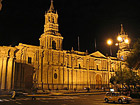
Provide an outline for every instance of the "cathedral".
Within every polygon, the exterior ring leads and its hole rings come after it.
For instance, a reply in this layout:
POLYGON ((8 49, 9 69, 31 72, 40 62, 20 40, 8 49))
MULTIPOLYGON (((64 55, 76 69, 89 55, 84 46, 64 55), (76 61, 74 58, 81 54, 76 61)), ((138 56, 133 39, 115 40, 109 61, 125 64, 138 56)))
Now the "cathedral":
MULTIPOLYGON (((106 56, 98 51, 89 54, 86 52, 75 51, 72 47, 71 51, 63 50, 62 48, 63 36, 59 33, 58 14, 55 10, 53 4, 52 0, 49 10, 45 14, 44 33, 39 37, 40 45, 36 46, 19 43, 19 45, 14 47, 8 46, 0 46, 0 90, 25 89, 28 90, 34 89, 33 88, 43 92, 51 89, 52 90, 58 89, 61 90, 65 89, 70 90, 76 89, 79 90, 88 87, 92 89, 99 89, 103 87, 110 87, 109 79, 115 74, 115 71, 120 70, 124 67, 124 60, 128 53, 128 50, 124 50, 127 48, 128 44, 126 45, 123 40, 119 42, 119 49, 116 57, 106 56)), ((118 34, 124 39, 129 36, 126 35, 123 29, 123 26, 121 26, 121 32, 118 34)))

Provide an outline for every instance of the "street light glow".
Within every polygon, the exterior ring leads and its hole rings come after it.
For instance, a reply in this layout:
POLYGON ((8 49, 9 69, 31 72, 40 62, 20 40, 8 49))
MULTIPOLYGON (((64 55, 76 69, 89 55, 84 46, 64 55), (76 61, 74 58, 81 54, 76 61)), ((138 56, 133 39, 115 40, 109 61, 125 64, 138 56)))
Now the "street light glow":
POLYGON ((118 46, 120 44, 116 43, 115 46, 118 46))
POLYGON ((108 39, 107 42, 108 45, 112 45, 113 42, 112 39, 108 39))
POLYGON ((113 40, 112 39, 108 39, 107 42, 107 43, 110 47, 110 54, 112 57, 111 45, 113 44, 113 40))

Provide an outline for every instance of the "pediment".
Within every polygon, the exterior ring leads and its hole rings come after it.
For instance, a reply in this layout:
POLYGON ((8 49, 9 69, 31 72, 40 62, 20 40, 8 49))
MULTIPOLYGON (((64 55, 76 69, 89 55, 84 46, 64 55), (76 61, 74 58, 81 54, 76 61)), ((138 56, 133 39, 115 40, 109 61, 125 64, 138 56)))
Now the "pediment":
POLYGON ((91 56, 103 58, 107 57, 105 56, 101 53, 102 52, 97 51, 89 55, 91 56))

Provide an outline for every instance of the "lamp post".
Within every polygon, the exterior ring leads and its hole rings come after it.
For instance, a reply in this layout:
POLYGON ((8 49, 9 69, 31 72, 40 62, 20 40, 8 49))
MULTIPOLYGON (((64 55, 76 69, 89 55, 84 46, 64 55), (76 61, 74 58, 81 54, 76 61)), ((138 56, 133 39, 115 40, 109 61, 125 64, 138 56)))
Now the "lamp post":
POLYGON ((108 39, 107 42, 107 43, 110 47, 110 55, 112 56, 111 44, 112 45, 113 44, 113 40, 112 39, 108 39))
MULTIPOLYGON (((111 45, 113 44, 113 40, 112 39, 108 39, 107 42, 107 43, 110 47, 110 54, 112 57, 111 45)), ((109 82, 109 76, 110 72, 109 74, 109 68, 107 68, 108 70, 108 86, 110 89, 109 82)), ((108 64, 107 63, 107 65, 108 65, 108 64)))

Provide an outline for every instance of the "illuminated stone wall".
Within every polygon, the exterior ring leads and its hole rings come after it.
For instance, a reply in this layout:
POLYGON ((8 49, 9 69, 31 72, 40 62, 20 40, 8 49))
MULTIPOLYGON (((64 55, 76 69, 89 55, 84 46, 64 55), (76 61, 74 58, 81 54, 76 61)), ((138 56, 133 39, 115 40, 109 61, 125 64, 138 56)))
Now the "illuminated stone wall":
POLYGON ((16 60, 15 75, 15 89, 31 89, 33 86, 33 77, 36 69, 38 69, 39 64, 38 66, 39 58, 38 60, 36 55, 39 48, 38 46, 34 46, 20 43, 19 44, 18 46, 15 46, 18 50, 16 54, 16 60))
POLYGON ((14 88, 14 78, 15 74, 14 76, 15 70, 15 54, 16 48, 12 47, 3 46, 1 47, 0 48, 0 89, 3 90, 7 90, 7 89, 9 90, 14 88))
POLYGON ((74 51, 73 49, 70 51, 62 50, 62 44, 63 38, 59 32, 58 21, 58 15, 56 11, 54 9, 52 1, 51 4, 50 8, 45 15, 45 19, 44 32, 40 37, 40 46, 36 46, 19 43, 19 45, 14 47, 3 47, 5 46, 0 47, 0 52, 1 50, 0 57, 0 89, 26 89, 31 90, 35 88, 39 90, 44 91, 50 89, 84 89, 85 87, 89 87, 92 89, 100 88, 105 87, 109 84, 109 79, 114 75, 116 70, 120 70, 120 62, 117 58, 113 57, 107 57, 98 51, 91 54, 89 54, 86 52, 74 51))
POLYGON ((83 89, 84 87, 99 88, 105 84, 108 84, 108 81, 110 77, 114 75, 114 71, 118 70, 120 66, 120 62, 115 58, 113 58, 105 57, 104 55, 97 51, 97 52, 90 54, 85 53, 87 52, 82 52, 71 50, 71 51, 47 49, 42 49, 41 46, 36 46, 28 45, 20 43, 18 46, 12 47, 5 47, 7 46, 0 47, 0 82, 0 89, 4 90, 9 89, 7 90, 16 89, 27 89, 31 90, 34 86, 34 88, 38 88, 39 90, 56 89, 75 89, 73 88, 79 89, 83 89))

